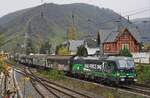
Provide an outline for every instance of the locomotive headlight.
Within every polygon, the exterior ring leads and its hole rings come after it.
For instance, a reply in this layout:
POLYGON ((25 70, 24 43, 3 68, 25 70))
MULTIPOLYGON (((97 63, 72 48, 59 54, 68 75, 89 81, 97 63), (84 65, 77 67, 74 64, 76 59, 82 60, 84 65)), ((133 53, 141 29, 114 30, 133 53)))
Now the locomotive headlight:
POLYGON ((120 76, 120 73, 117 72, 116 76, 120 76))
POLYGON ((137 79, 134 79, 135 82, 137 82, 137 79))
POLYGON ((121 78, 121 81, 125 81, 125 79, 123 78, 121 78))

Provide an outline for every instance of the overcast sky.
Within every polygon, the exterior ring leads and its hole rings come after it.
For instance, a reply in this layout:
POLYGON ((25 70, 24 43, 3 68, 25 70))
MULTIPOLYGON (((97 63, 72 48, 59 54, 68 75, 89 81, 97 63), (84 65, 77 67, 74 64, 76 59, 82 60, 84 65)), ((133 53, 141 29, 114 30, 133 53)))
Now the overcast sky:
MULTIPOLYGON (((109 8, 115 11, 116 12, 121 14, 122 16, 132 14, 132 13, 141 11, 145 10, 150 9, 150 0, 43 0, 43 2, 48 3, 66 4, 73 3, 86 3, 98 6, 101 8, 101 7, 108 8, 109 8)), ((1 1, 0 4, 0 17, 9 13, 12 12, 22 9, 36 6, 41 4, 41 0, 0 0, 1 1)), ((150 10, 148 11, 146 11, 142 13, 131 16, 131 18, 137 18, 146 17, 150 17, 150 10)))

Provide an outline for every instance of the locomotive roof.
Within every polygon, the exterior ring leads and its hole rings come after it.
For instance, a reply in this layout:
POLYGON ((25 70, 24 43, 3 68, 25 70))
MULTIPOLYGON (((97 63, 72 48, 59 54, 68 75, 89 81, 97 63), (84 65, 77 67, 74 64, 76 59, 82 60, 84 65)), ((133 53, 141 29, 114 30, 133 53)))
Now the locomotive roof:
POLYGON ((40 57, 38 58, 43 58, 47 56, 47 54, 38 54, 30 55, 20 54, 19 57, 24 57, 31 58, 35 58, 40 57))
POLYGON ((133 60, 133 58, 131 57, 117 56, 110 56, 105 60, 133 60))
POLYGON ((81 57, 77 56, 73 59, 75 60, 79 59, 90 60, 99 60, 99 57, 95 56, 93 56, 81 57))
POLYGON ((55 55, 54 55, 47 56, 47 59, 69 59, 73 57, 74 56, 65 56, 55 55))
POLYGON ((78 56, 73 59, 75 60, 81 59, 86 60, 111 60, 113 61, 118 60, 122 60, 120 59, 125 60, 132 60, 134 59, 130 57, 116 56, 102 57, 93 56, 81 57, 78 56))

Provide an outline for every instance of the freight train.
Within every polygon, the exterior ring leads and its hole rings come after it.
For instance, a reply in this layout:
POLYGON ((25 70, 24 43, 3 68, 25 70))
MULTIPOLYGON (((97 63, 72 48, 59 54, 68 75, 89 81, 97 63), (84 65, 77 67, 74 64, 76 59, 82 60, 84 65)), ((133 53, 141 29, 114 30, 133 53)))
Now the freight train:
POLYGON ((84 79, 90 79, 95 81, 98 82, 110 84, 132 84, 136 82, 134 81, 137 81, 136 77, 137 75, 135 70, 135 66, 133 58, 127 57, 112 56, 100 58, 101 57, 93 56, 82 57, 76 56, 69 56, 45 55, 19 55, 15 57, 15 60, 20 63, 30 66, 37 67, 37 68, 41 67, 48 68, 54 68, 59 70, 63 70, 66 74, 72 75, 72 76, 84 79))

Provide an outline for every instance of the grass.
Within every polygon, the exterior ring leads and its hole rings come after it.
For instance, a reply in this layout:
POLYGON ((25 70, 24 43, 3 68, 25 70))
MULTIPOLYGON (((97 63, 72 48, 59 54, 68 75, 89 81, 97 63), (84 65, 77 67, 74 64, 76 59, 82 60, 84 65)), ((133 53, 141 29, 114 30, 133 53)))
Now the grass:
POLYGON ((48 78, 50 80, 57 80, 64 79, 64 73, 61 71, 59 71, 55 69, 51 70, 53 69, 48 69, 50 70, 39 71, 39 74, 37 75, 41 75, 45 77, 45 75, 47 79, 48 78))
POLYGON ((91 83, 83 82, 73 79, 72 79, 65 77, 63 72, 55 70, 48 70, 46 71, 38 71, 36 74, 40 76, 44 77, 50 80, 56 82, 54 83, 59 83, 60 85, 64 85, 69 88, 76 90, 80 92, 86 93, 90 95, 95 96, 94 98, 100 98, 101 95, 104 98, 145 98, 143 97, 132 94, 127 93, 118 91, 117 87, 114 91, 114 89, 110 89, 96 85, 91 83))
POLYGON ((137 74, 138 83, 142 84, 146 84, 146 85, 150 86, 150 65, 139 64, 136 66, 136 70, 137 74))

